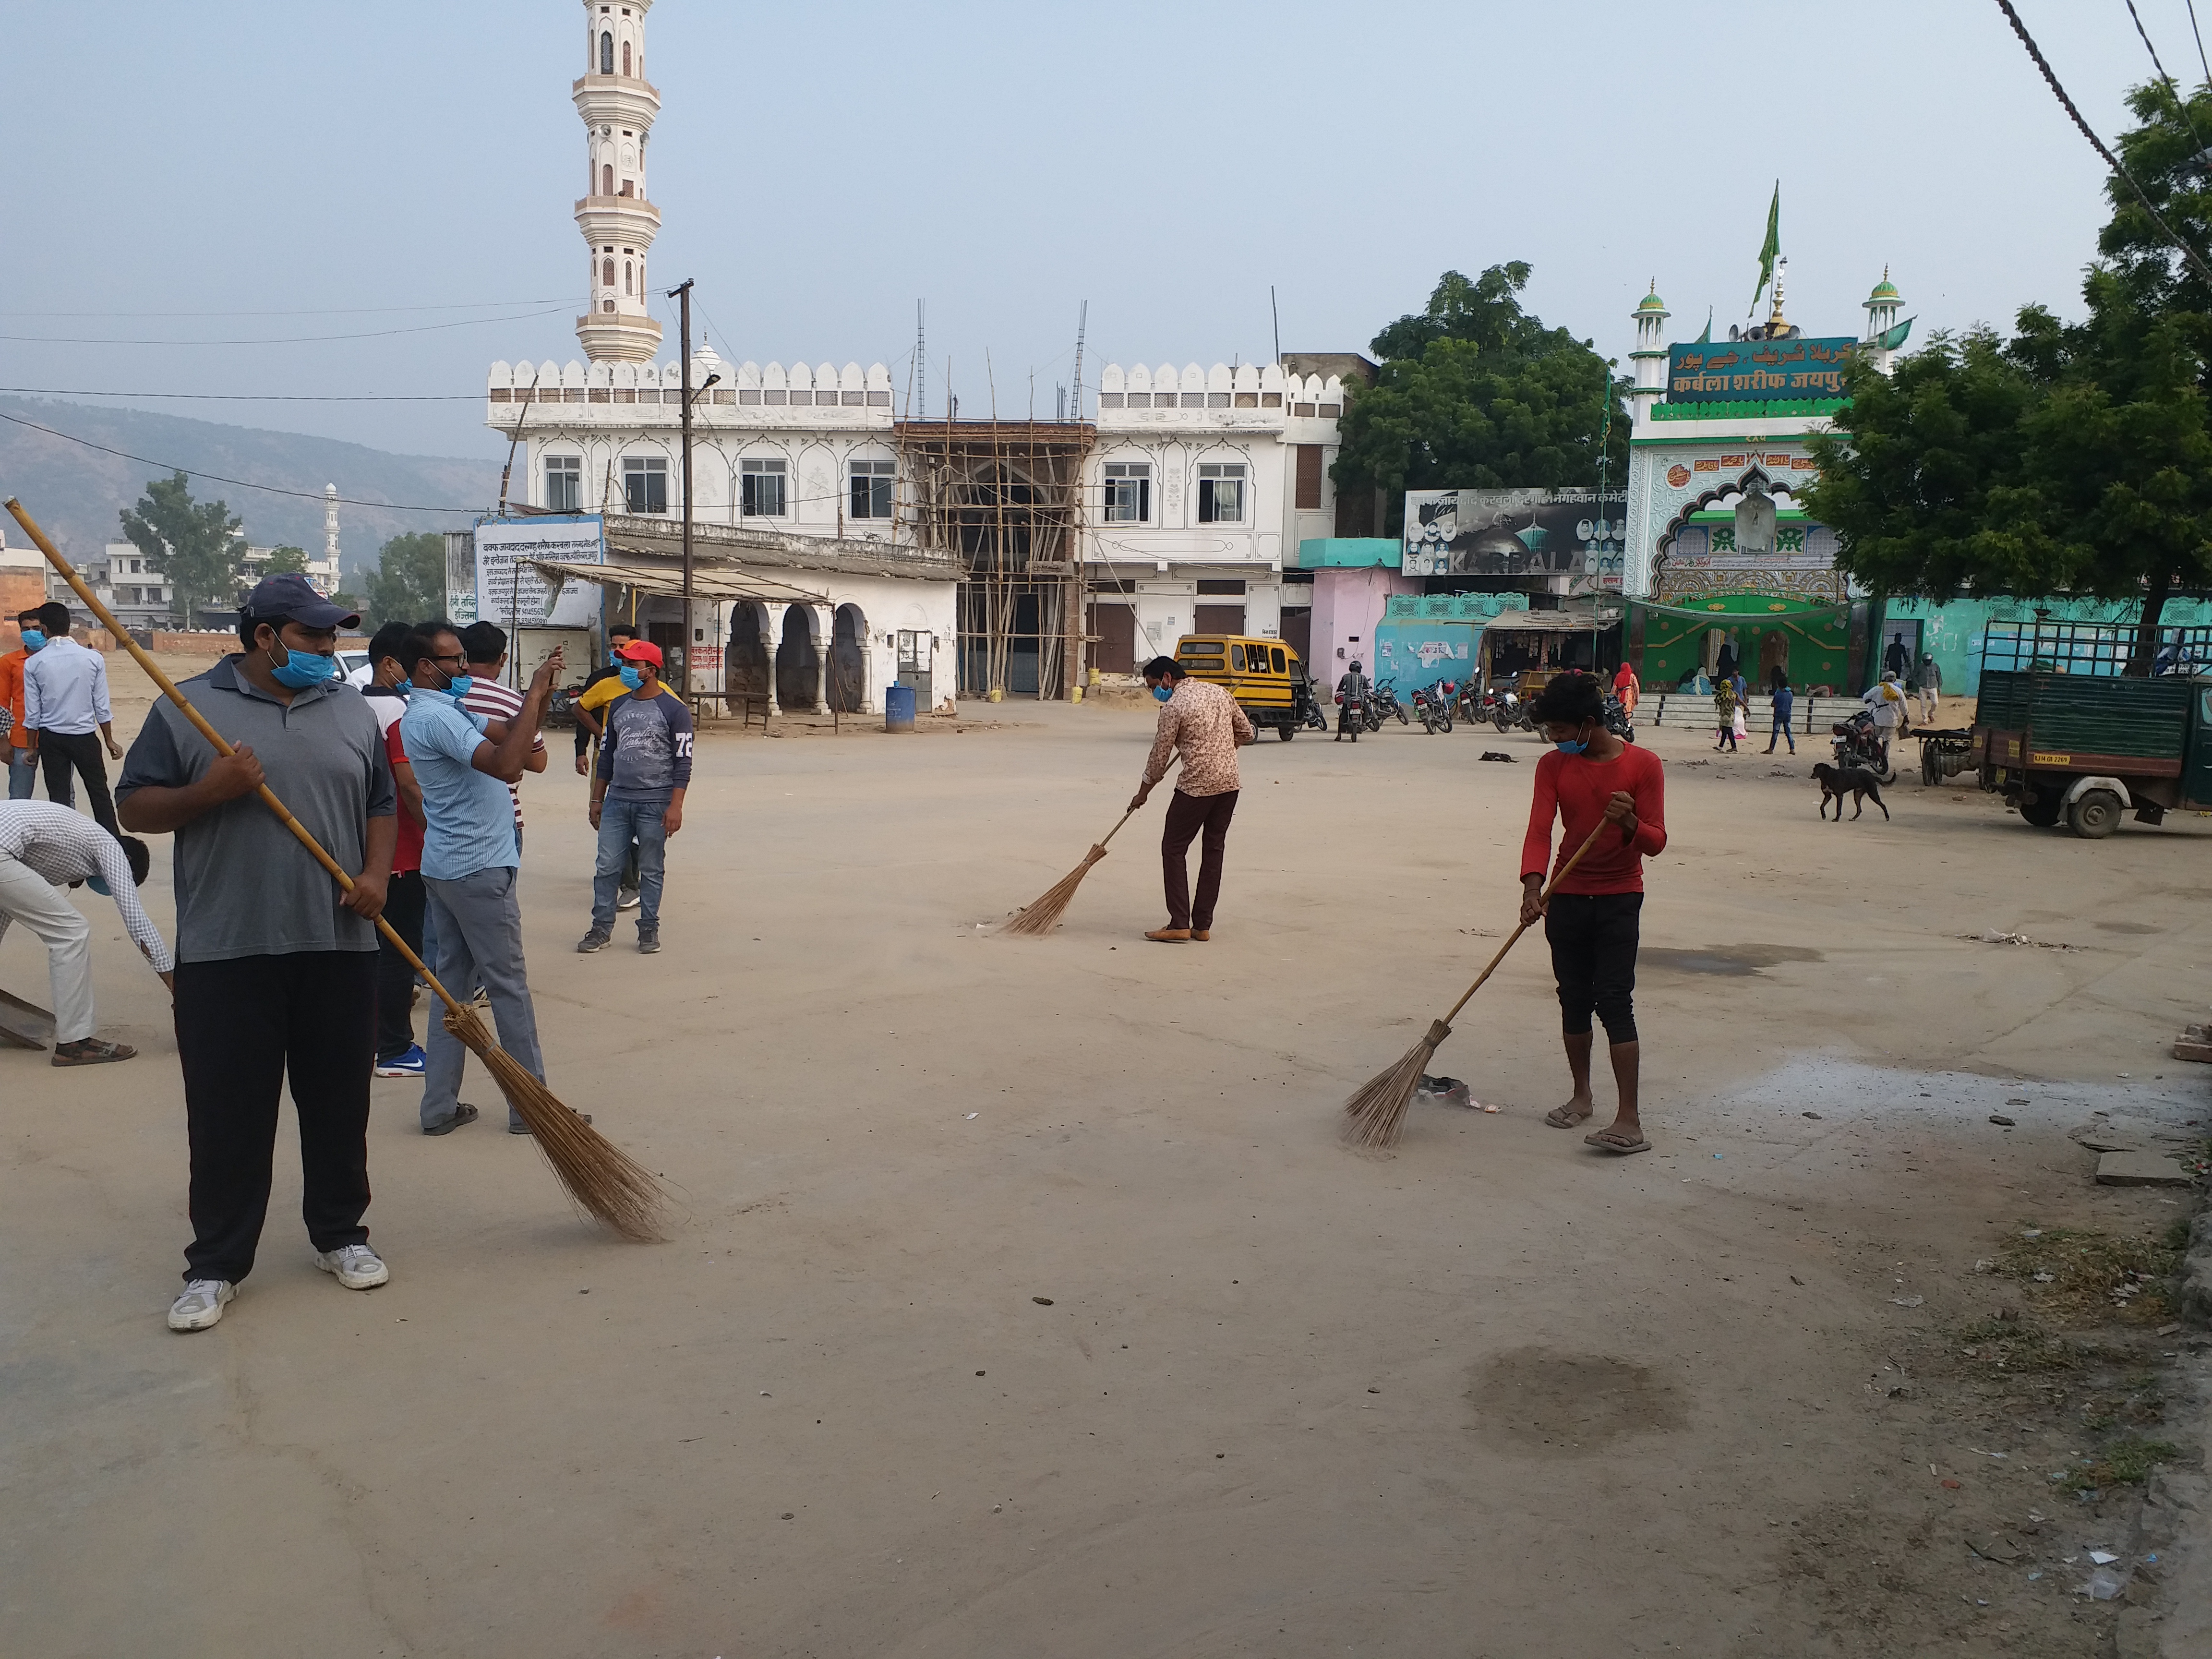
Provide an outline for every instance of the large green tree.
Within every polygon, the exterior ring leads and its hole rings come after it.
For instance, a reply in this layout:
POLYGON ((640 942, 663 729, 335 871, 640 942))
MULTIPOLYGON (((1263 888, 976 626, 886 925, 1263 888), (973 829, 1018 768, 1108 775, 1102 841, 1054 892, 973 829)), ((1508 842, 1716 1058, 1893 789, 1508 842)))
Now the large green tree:
POLYGON ((174 588, 179 613, 187 627, 193 626, 202 603, 228 604, 234 598, 244 552, 240 521, 222 501, 195 502, 184 472, 177 471, 169 479, 150 481, 136 508, 120 511, 122 531, 174 588))
POLYGON ((1610 362, 1563 328, 1547 328, 1516 299, 1531 275, 1526 262, 1490 266, 1476 278, 1445 272, 1423 312, 1402 317, 1380 331, 1370 344, 1381 364, 1376 385, 1354 389, 1341 425, 1342 444, 1332 474, 1340 492, 1382 490, 1389 500, 1383 533, 1396 533, 1403 516, 1402 492, 1417 489, 1593 486, 1599 483, 1601 430, 1612 483, 1626 484, 1628 424, 1610 362))
MULTIPOLYGON (((2071 596, 2140 603, 2131 672, 2148 672, 2164 603, 2176 590, 2212 586, 2212 289, 2157 226, 2129 183, 2115 178, 2107 187, 2114 209, 2083 285, 2085 319, 2066 324, 2039 305, 2022 308, 2011 340, 1981 329, 1960 340, 1940 335, 1886 379, 1863 362, 1850 369, 1849 432, 1814 441, 1821 476, 1808 495, 1808 510, 1840 532, 1839 565, 1877 592, 1945 598, 1962 591, 2034 598, 2071 596)), ((2191 127, 2212 131, 2212 93, 2200 92, 2187 113, 2161 85, 2137 90, 2130 103, 2142 124, 2119 141, 2130 173, 2172 229, 2201 249, 2212 241, 2212 176, 2191 127)))
POLYGON ((270 550, 270 556, 263 568, 263 574, 305 574, 307 561, 304 549, 289 545, 280 545, 270 550))
POLYGON ((368 574, 364 624, 373 629, 392 621, 412 623, 441 617, 446 611, 446 544, 443 534, 436 532, 410 532, 388 539, 380 550, 378 569, 368 574))

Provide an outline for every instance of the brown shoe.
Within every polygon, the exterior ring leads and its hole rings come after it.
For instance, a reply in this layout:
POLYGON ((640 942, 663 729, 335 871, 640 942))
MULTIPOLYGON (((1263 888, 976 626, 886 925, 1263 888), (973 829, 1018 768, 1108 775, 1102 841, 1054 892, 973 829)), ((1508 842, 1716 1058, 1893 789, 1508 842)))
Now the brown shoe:
POLYGON ((1195 942, 1207 942, 1210 937, 1210 929, 1194 929, 1190 932, 1189 938, 1195 942))
POLYGON ((56 1066, 71 1066, 125 1060, 135 1056, 137 1050, 131 1045, 112 1043, 94 1037, 58 1045, 53 1050, 51 1064, 56 1066))
POLYGON ((1190 929, 1165 927, 1162 929, 1149 931, 1143 936, 1150 941, 1166 943, 1185 943, 1190 940, 1192 934, 1190 929))

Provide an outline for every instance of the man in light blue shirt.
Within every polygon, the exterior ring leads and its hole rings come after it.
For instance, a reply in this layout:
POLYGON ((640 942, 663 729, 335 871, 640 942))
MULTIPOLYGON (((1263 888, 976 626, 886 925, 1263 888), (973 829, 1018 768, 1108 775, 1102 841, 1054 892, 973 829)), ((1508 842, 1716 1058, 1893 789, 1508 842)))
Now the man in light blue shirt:
MULTIPOLYGON (((544 1069, 525 967, 516 884, 519 860, 513 804, 506 787, 520 778, 536 739, 550 689, 563 664, 557 648, 538 671, 515 720, 493 722, 461 707, 471 684, 466 653, 452 624, 438 621, 419 626, 402 647, 412 688, 399 726, 401 742, 422 795, 425 824, 422 870, 439 957, 430 966, 447 988, 459 997, 480 984, 489 994, 501 1047, 542 1081, 544 1069)), ((438 1018, 431 1020, 420 1121, 424 1133, 441 1136, 476 1119, 477 1109, 457 1100, 467 1051, 438 1018)), ((509 1108, 509 1133, 527 1133, 527 1125, 509 1108)))
POLYGON ((71 621, 67 606, 51 601, 39 610, 46 644, 23 664, 25 721, 30 754, 42 763, 48 798, 59 805, 74 805, 71 768, 85 781, 94 817, 112 836, 121 836, 101 752, 103 739, 108 757, 120 761, 125 753, 113 737, 106 672, 103 656, 77 643, 70 635, 71 621))

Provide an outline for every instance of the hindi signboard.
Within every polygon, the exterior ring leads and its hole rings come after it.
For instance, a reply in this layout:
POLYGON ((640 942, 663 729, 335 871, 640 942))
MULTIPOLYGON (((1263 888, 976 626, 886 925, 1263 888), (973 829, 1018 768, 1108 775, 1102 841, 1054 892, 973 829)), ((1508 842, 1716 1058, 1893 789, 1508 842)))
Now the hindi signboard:
POLYGON ((568 583, 555 604, 555 582, 528 561, 539 559, 597 565, 605 562, 604 520, 598 514, 485 520, 475 528, 476 617, 507 627, 585 626, 597 613, 599 593, 577 583, 568 583))
POLYGON ((1846 337, 1800 337, 1786 339, 1698 343, 1670 345, 1667 397, 1668 404, 1779 399, 1837 398, 1845 396, 1842 372, 1862 343, 1846 337))

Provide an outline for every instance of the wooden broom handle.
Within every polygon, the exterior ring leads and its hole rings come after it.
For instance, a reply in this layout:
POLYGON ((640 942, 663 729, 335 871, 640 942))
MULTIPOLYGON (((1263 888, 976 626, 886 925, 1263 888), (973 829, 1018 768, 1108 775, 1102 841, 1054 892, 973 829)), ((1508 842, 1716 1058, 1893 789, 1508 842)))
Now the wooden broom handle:
MULTIPOLYGON (((222 757, 230 757, 234 750, 118 623, 15 496, 9 496, 3 504, 49 562, 108 631, 131 654, 170 702, 177 707, 222 757)), ((257 787, 261 802, 284 824, 345 891, 350 891, 356 883, 295 817, 265 782, 257 787)), ((453 1012, 459 1013, 461 1006, 380 915, 374 922, 380 931, 453 1012)))
MULTIPOLYGON (((1494 971, 1507 953, 1533 923, 1522 922, 1513 932, 1468 990, 1444 1017, 1442 1024, 1448 1026, 1494 971)), ((1610 822, 1601 817, 1600 822, 1583 843, 1542 890, 1540 898, 1548 898, 1565 878, 1572 872, 1608 826, 1610 822)))

